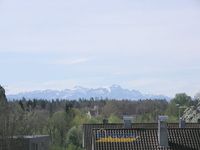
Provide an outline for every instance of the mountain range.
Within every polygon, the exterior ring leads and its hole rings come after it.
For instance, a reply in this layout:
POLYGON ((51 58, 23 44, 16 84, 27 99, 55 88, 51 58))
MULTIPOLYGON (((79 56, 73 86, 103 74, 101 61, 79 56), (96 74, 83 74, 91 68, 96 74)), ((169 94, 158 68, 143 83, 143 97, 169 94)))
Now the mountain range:
POLYGON ((121 100, 124 99, 134 100, 145 99, 164 99, 169 100, 170 98, 164 95, 158 95, 144 94, 136 90, 133 90, 125 89, 118 85, 112 85, 111 87, 107 88, 88 88, 77 86, 72 89, 58 90, 38 90, 29 92, 25 92, 11 95, 7 95, 7 97, 9 100, 25 98, 28 99, 45 99, 49 100, 56 99, 62 99, 77 100, 80 98, 90 99, 91 97, 96 98, 104 98, 121 100))

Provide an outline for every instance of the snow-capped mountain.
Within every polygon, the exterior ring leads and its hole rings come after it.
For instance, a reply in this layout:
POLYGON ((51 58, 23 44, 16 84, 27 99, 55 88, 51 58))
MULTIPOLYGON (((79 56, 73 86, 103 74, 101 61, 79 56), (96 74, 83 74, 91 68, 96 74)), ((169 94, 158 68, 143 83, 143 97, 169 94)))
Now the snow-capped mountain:
POLYGON ((142 94, 141 92, 134 90, 125 89, 118 85, 112 85, 111 87, 107 88, 95 88, 97 89, 90 88, 86 88, 78 86, 74 87, 73 89, 57 90, 40 90, 28 92, 19 93, 14 95, 7 95, 8 99, 12 100, 13 99, 19 99, 25 97, 23 98, 30 99, 35 99, 33 98, 40 99, 49 99, 47 100, 56 99, 63 99, 76 100, 80 98, 90 99, 91 97, 95 98, 99 98, 118 99, 118 100, 125 99, 135 100, 144 99, 169 99, 169 97, 162 95, 156 95, 142 94))

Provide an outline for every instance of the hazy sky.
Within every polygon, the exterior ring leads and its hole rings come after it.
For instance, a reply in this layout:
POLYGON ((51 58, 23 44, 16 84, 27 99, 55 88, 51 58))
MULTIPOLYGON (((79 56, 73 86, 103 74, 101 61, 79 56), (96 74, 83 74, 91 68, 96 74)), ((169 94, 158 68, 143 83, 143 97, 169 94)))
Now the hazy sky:
POLYGON ((118 84, 125 88, 140 90, 145 93, 160 94, 171 96, 179 92, 185 92, 192 96, 200 90, 200 1, 198 0, 103 0, 4 0, 0 0, 0 83, 7 89, 7 93, 15 93, 21 91, 28 91, 38 89, 60 89, 71 88, 76 85, 88 87, 106 87, 114 84, 118 84))

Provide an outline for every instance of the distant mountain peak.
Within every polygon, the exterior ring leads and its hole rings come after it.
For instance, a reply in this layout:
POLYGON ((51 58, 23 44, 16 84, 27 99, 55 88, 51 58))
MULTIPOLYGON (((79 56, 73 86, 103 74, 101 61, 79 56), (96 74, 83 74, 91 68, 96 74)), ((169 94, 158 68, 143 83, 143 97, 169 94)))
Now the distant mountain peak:
POLYGON ((119 85, 114 84, 108 88, 101 88, 103 87, 95 88, 87 88, 80 86, 75 86, 75 87, 71 89, 59 90, 49 90, 51 89, 44 90, 40 90, 28 92, 19 93, 14 95, 9 95, 7 96, 9 100, 16 99, 20 99, 23 97, 27 98, 28 99, 35 99, 33 98, 40 99, 45 99, 49 100, 54 99, 63 99, 76 100, 80 98, 90 99, 91 97, 98 98, 119 99, 117 100, 126 99, 132 100, 147 99, 169 99, 169 97, 162 95, 157 95, 143 94, 140 92, 136 90, 132 90, 126 89, 123 88, 119 85))

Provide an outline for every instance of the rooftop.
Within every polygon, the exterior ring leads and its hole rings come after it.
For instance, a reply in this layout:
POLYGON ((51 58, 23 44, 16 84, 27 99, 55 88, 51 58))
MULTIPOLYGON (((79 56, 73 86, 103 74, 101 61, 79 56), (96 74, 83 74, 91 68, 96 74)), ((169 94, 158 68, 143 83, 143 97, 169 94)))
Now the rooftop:
POLYGON ((200 148, 200 141, 199 143, 200 135, 200 129, 198 128, 172 128, 168 129, 169 141, 169 147, 160 147, 158 143, 157 133, 157 129, 148 128, 142 129, 143 128, 139 129, 140 128, 136 129, 105 129, 103 130, 93 129, 93 136, 92 149, 95 150, 122 150, 126 149, 131 150, 199 150, 200 148), (110 135, 112 134, 115 135, 115 141, 110 139, 109 140, 111 141, 98 141, 99 137, 97 136, 99 133, 104 134, 106 133, 110 135), (126 140, 123 138, 119 138, 119 140, 116 140, 116 135, 123 135, 134 135, 131 137, 134 137, 133 140, 128 139, 126 140))
POLYGON ((186 128, 178 128, 180 124, 176 123, 169 123, 167 124, 168 128, 168 133, 169 147, 167 148, 159 147, 158 142, 158 123, 133 123, 131 129, 125 129, 123 128, 124 124, 85 124, 83 125, 84 135, 83 134, 84 138, 83 144, 86 150, 120 150, 124 149, 133 150, 147 150, 145 149, 152 150, 187 150, 199 150, 200 148, 200 124, 196 123, 186 123, 186 128), (102 141, 98 140, 98 136, 97 135, 102 132, 101 136, 104 133, 108 133, 108 135, 114 135, 115 140, 113 138, 109 136, 110 139, 101 139, 102 141), (122 138, 117 139, 115 135, 121 136, 122 134, 127 133, 124 135, 135 135, 135 137, 131 139, 127 139, 125 140, 122 138))

